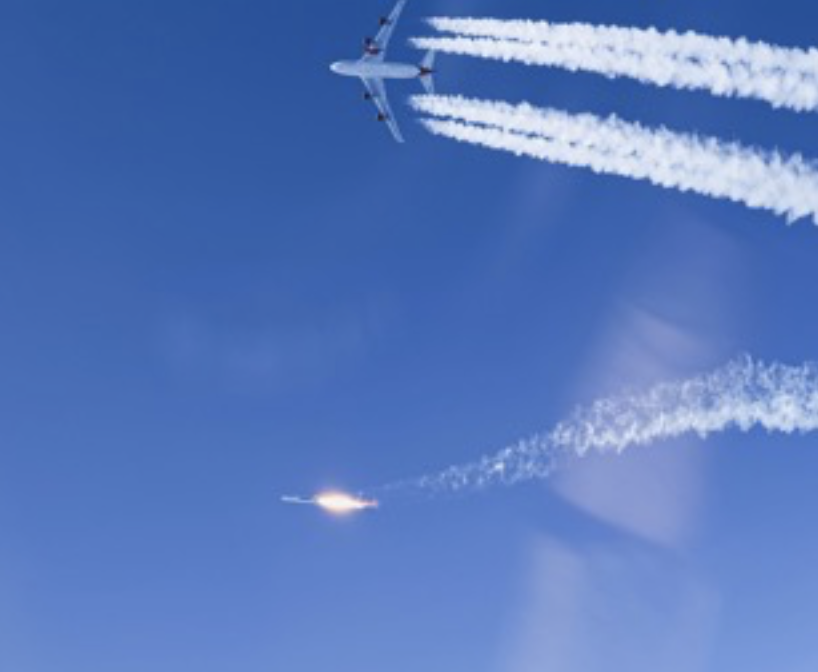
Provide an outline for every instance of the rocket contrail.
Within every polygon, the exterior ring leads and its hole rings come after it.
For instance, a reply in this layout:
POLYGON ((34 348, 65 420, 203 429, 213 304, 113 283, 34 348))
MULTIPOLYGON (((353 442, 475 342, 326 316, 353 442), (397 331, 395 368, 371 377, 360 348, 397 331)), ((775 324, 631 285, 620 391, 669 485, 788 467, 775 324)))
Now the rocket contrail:
POLYGON ((627 449, 693 433, 704 439, 713 433, 735 428, 745 432, 758 427, 770 432, 803 433, 818 430, 818 366, 812 363, 796 366, 763 363, 744 356, 711 373, 676 382, 660 384, 642 393, 632 393, 599 401, 578 410, 548 433, 538 434, 471 463, 453 466, 439 472, 394 485, 389 489, 443 492, 469 491, 495 485, 511 485, 548 476, 567 458, 584 456, 590 451, 619 454, 627 449))
POLYGON ((535 66, 557 66, 573 71, 593 72, 612 78, 623 76, 654 85, 693 90, 705 90, 714 95, 762 100, 777 108, 786 108, 798 111, 818 111, 818 49, 786 48, 757 42, 696 34, 582 24, 557 24, 541 21, 478 19, 433 18, 428 21, 437 31, 453 33, 455 37, 413 38, 412 43, 419 48, 509 62, 513 61, 535 66))
POLYGON ((500 102, 469 99, 457 96, 417 96, 410 99, 415 109, 440 119, 423 119, 430 132, 465 142, 558 163, 588 168, 595 172, 646 180, 656 185, 727 199, 783 215, 790 222, 809 216, 818 225, 818 166, 796 154, 788 157, 706 137, 675 133, 663 128, 652 129, 611 116, 605 119, 588 114, 573 115, 551 109, 536 108, 527 104, 515 106, 500 102))

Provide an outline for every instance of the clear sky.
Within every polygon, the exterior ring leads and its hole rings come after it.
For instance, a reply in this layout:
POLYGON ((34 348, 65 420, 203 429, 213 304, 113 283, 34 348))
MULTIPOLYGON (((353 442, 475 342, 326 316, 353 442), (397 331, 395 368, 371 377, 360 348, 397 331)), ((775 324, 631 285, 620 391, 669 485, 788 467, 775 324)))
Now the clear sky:
MULTIPOLYGON (((278 501, 282 494, 308 495, 330 484, 355 490, 470 460, 558 422, 575 406, 621 390, 711 369, 742 353, 794 364, 818 358, 818 229, 730 203, 481 150, 428 136, 404 101, 418 83, 392 85, 391 99, 408 141, 400 147, 378 125, 356 82, 332 75, 329 62, 355 56, 391 0, 336 2, 125 0, 4 0, 0 9, 0 669, 16 672, 317 671, 395 672, 812 671, 818 669, 817 438, 728 433, 703 442, 692 438, 574 464, 547 482, 465 496, 402 502, 343 522, 278 501)), ((441 56, 439 90, 620 117, 818 157, 818 116, 579 74, 441 56)), ((551 0, 410 0, 390 53, 395 59, 420 60, 405 39, 428 32, 420 18, 430 15, 524 17, 697 31, 803 47, 815 45, 818 6, 806 0, 551 0)))

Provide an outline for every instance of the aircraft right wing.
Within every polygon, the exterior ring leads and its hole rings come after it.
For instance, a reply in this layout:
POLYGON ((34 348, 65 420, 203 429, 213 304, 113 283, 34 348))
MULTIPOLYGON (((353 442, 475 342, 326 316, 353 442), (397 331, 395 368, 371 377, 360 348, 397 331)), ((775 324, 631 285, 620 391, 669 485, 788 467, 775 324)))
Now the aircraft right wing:
POLYGON ((366 47, 367 53, 363 56, 363 60, 378 61, 383 61, 396 25, 399 19, 407 0, 398 0, 397 4, 388 17, 381 18, 381 27, 377 35, 374 39, 367 41, 366 47))
POLYGON ((379 120, 386 122, 395 140, 400 143, 405 142, 397 123, 394 118, 389 104, 385 85, 383 79, 369 79, 362 79, 370 98, 378 109, 379 115, 379 120))

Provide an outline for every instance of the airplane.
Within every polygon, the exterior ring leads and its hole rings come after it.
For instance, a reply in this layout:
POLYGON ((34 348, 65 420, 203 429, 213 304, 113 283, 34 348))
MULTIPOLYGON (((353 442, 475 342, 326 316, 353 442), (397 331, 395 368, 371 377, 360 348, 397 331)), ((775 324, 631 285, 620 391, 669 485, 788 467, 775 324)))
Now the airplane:
POLYGON ((373 509, 378 507, 378 501, 337 491, 326 491, 317 494, 310 498, 306 498, 294 496, 282 496, 281 501, 286 504, 316 506, 330 513, 338 515, 343 515, 358 512, 367 509, 373 509))
POLYGON ((434 84, 433 80, 435 51, 427 52, 420 65, 386 62, 385 57, 395 27, 407 0, 398 0, 397 4, 388 17, 380 17, 380 28, 375 38, 367 37, 364 41, 364 54, 358 61, 337 61, 329 67, 335 73, 343 76, 358 77, 365 87, 364 100, 371 100, 377 108, 377 120, 386 123, 396 141, 400 143, 405 142, 388 102, 385 79, 408 79, 419 78, 427 93, 434 94, 434 84))

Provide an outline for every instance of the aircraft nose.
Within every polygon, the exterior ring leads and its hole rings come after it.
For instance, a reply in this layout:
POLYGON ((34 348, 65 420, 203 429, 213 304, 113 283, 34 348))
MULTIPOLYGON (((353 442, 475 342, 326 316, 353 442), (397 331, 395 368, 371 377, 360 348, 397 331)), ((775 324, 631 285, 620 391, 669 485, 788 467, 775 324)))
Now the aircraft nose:
POLYGON ((335 73, 338 73, 339 67, 339 63, 337 62, 330 64, 330 70, 335 73))

